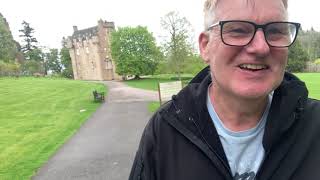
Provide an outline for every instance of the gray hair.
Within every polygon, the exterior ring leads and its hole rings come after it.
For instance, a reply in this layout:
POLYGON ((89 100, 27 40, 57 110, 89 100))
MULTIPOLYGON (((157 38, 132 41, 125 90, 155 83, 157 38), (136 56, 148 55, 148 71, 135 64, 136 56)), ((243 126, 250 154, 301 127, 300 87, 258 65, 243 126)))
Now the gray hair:
MULTIPOLYGON (((215 12, 217 5, 219 1, 220 0, 205 0, 204 7, 204 24, 205 32, 209 27, 209 26, 215 22, 216 18, 215 12)), ((283 3, 285 8, 287 9, 288 5, 288 0, 282 0, 283 3)))

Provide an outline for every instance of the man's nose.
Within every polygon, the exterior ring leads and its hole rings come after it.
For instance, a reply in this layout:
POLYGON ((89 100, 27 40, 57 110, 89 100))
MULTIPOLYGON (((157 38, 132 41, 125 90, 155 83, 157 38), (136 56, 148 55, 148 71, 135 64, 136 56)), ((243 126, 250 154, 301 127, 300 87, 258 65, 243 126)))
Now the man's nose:
POLYGON ((249 53, 254 53, 258 55, 259 56, 265 56, 270 52, 270 48, 267 42, 264 34, 262 30, 260 29, 258 29, 255 34, 255 35, 252 40, 247 46, 246 48, 249 53))

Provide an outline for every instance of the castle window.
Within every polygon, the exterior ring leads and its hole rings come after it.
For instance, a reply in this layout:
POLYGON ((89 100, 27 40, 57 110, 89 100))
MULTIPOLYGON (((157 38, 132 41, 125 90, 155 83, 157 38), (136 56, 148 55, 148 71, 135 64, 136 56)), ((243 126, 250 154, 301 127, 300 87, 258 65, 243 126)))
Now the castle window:
POLYGON ((113 69, 112 65, 112 61, 108 61, 104 64, 106 65, 106 69, 113 69))
POLYGON ((95 64, 91 59, 92 69, 93 71, 95 68, 95 64))
POLYGON ((89 54, 89 49, 90 48, 86 47, 86 53, 89 54))
POLYGON ((79 49, 76 49, 76 53, 79 57, 80 53, 79 49))

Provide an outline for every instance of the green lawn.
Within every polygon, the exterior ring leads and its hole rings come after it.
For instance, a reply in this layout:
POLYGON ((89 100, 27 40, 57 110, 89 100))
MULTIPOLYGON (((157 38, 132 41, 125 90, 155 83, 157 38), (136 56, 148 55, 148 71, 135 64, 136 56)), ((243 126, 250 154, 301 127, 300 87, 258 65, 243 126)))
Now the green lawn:
POLYGON ((302 80, 305 82, 308 88, 309 92, 309 97, 313 98, 318 99, 320 100, 320 73, 297 73, 296 75, 302 80))
POLYGON ((150 102, 148 105, 148 111, 151 112, 155 112, 160 106, 160 105, 159 101, 153 101, 155 102, 150 102))
POLYGON ((168 82, 172 80, 166 79, 150 78, 142 78, 144 79, 136 80, 129 80, 124 82, 129 86, 133 87, 138 88, 149 90, 152 90, 157 91, 158 89, 158 83, 161 82, 168 82))
POLYGON ((99 91, 106 91, 105 86, 101 84, 60 79, 32 78, 0 78, 0 179, 20 180, 29 179, 43 163, 45 163, 52 154, 73 134, 74 134, 84 121, 96 110, 100 103, 94 103, 92 99, 92 92, 95 88, 99 91))
MULTIPOLYGON (((179 78, 175 76, 170 74, 165 74, 163 75, 159 75, 151 76, 137 80, 129 80, 124 82, 127 84, 127 85, 132 87, 144 89, 157 91, 158 89, 158 83, 174 81, 177 81, 178 79, 179 78)), ((193 76, 192 75, 184 74, 186 75, 182 75, 181 79, 182 79, 183 84, 186 84, 191 80, 193 76)))
MULTIPOLYGON (((152 90, 156 90, 158 89, 158 85, 156 85, 160 82, 164 82, 173 81, 172 79, 173 75, 160 75, 156 76, 153 76, 139 80, 134 80, 126 81, 126 83, 130 86, 138 88, 152 90)), ((309 91, 309 97, 313 98, 318 99, 320 100, 320 73, 296 73, 296 74, 301 80, 305 82, 309 91)), ((151 112, 155 112, 159 106, 159 102, 150 102, 148 106, 148 110, 151 112)), ((189 76, 185 76, 184 79, 186 81, 190 80, 193 77, 189 76)))

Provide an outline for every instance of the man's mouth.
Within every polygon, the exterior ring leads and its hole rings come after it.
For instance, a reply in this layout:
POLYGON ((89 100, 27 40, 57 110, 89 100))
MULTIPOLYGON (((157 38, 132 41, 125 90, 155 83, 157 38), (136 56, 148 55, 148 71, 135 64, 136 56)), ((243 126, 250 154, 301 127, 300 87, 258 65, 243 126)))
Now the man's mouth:
POLYGON ((264 70, 270 68, 266 65, 262 64, 240 64, 238 67, 243 70, 256 71, 264 70))

